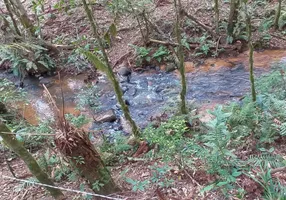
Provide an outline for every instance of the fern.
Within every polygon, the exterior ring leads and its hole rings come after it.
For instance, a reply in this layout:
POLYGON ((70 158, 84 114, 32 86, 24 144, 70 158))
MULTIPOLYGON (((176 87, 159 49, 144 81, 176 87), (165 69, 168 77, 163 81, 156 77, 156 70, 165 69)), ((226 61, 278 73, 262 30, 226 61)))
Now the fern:
POLYGON ((31 70, 36 72, 38 71, 40 66, 45 68, 49 70, 55 67, 55 63, 53 61, 47 53, 47 49, 44 48, 38 45, 30 43, 12 43, 10 44, 4 44, 0 45, 0 65, 5 62, 9 62, 11 63, 11 67, 15 76, 23 76, 25 73, 25 71, 31 71, 31 70))
POLYGON ((278 155, 274 155, 267 153, 259 155, 251 155, 247 161, 245 162, 248 164, 252 166, 256 166, 269 167, 276 168, 285 166, 285 161, 282 157, 278 155))

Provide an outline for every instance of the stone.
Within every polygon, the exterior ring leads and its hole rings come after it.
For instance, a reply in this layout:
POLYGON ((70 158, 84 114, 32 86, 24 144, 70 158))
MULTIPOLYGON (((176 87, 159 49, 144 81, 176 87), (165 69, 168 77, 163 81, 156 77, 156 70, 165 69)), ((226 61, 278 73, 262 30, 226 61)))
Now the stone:
POLYGON ((102 122, 100 123, 108 122, 112 122, 116 121, 117 118, 115 113, 113 109, 109 109, 111 110, 104 111, 99 113, 95 115, 94 120, 97 122, 102 122))
POLYGON ((159 86, 156 87, 155 90, 156 93, 159 93, 165 89, 163 87, 159 85, 159 86))
POLYGON ((54 83, 54 81, 50 78, 45 78, 41 76, 39 78, 39 83, 42 87, 43 83, 47 88, 51 87, 54 83))
POLYGON ((126 133, 132 134, 132 129, 128 121, 122 116, 121 115, 120 120, 122 126, 122 130, 126 133))
POLYGON ((176 70, 176 65, 173 63, 168 63, 166 66, 165 72, 166 71, 167 72, 171 72, 175 70, 176 70))
POLYGON ((119 75, 124 76, 130 76, 132 72, 129 68, 125 67, 120 67, 117 72, 119 75))

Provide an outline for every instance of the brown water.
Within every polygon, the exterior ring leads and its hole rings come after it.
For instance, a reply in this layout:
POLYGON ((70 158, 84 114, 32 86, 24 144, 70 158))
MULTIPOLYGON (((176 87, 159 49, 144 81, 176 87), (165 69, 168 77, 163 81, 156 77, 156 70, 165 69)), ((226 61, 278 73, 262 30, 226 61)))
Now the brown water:
MULTIPOLYGON (((206 60, 201 66, 196 66, 191 62, 186 62, 185 65, 188 81, 188 100, 195 99, 200 101, 223 102, 237 98, 247 93, 249 89, 248 76, 248 52, 244 52, 236 57, 232 57, 223 59, 215 59, 211 58, 206 60)), ((135 88, 135 95, 126 93, 125 97, 132 101, 130 108, 132 114, 136 121, 141 121, 159 112, 168 103, 174 103, 172 99, 174 96, 178 95, 180 82, 178 78, 175 74, 167 74, 159 72, 155 74, 132 74, 132 81, 136 84, 127 86, 130 90, 135 88), (158 87, 163 88, 161 92, 157 92, 158 87)), ((39 85, 39 81, 35 78, 26 80, 29 103, 28 105, 21 105, 23 116, 32 124, 37 124, 40 120, 46 119, 55 116, 44 93, 43 88, 39 85)), ((51 94, 54 98, 59 108, 62 109, 61 86, 63 91, 65 100, 65 113, 79 115, 80 111, 76 109, 76 94, 85 87, 84 79, 84 75, 76 76, 64 76, 61 84, 56 77, 50 77, 49 82, 53 84, 48 88, 51 94)), ((286 50, 265 50, 264 52, 254 52, 254 59, 255 71, 259 74, 269 71, 271 64, 280 61, 286 61, 286 50)), ((106 109, 114 107, 116 103, 112 89, 105 77, 102 77, 98 86, 102 91, 102 95, 100 98, 102 105, 102 109, 106 109)))

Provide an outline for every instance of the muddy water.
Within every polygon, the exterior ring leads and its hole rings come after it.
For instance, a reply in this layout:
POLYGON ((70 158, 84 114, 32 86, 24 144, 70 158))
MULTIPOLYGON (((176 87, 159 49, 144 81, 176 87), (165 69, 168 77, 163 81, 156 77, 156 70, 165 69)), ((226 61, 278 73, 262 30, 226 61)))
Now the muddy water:
MULTIPOLYGON (((187 74, 187 82, 188 86, 187 95, 187 101, 195 100, 203 105, 207 103, 223 103, 232 100, 237 100, 249 91, 248 52, 245 52, 234 58, 220 59, 207 59, 204 63, 199 66, 195 66, 192 62, 186 62, 185 66, 187 74)), ((160 113, 164 110, 176 107, 179 99, 180 85, 180 79, 177 72, 171 73, 166 73, 159 70, 154 73, 150 74, 132 74, 131 83, 122 82, 121 86, 124 92, 124 98, 129 101, 131 114, 137 123, 141 126, 145 126, 148 122, 149 118, 160 113)), ((81 113, 76 108, 76 97, 78 92, 86 87, 84 83, 84 75, 80 75, 73 77, 67 76, 63 78, 62 84, 60 84, 56 77, 48 78, 49 88, 50 93, 55 99, 57 105, 61 108, 62 103, 60 85, 62 86, 65 102, 65 112, 77 115, 81 113)), ((22 111, 27 120, 34 124, 40 120, 51 118, 54 114, 44 94, 43 89, 38 79, 34 78, 26 80, 25 84, 30 104, 22 111)), ((268 71, 272 63, 286 61, 286 51, 282 50, 267 50, 262 52, 255 52, 254 56, 255 70, 255 75, 258 76, 268 71)), ((114 109, 118 117, 122 115, 121 111, 117 103, 116 98, 111 86, 105 77, 101 76, 98 83, 94 86, 98 88, 99 100, 101 105, 100 110, 114 109)), ((103 127, 110 130, 120 130, 120 123, 107 123, 103 125, 93 124, 92 128, 103 127)), ((90 116, 95 113, 90 112, 90 116)))

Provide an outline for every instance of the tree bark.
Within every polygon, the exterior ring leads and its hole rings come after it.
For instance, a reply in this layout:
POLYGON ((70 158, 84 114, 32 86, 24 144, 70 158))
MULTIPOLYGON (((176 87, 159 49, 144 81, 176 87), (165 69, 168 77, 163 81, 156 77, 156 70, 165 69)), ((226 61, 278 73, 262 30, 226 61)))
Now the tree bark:
POLYGON ((249 76, 251 84, 251 88, 252 100, 254 103, 256 100, 256 92, 255 88, 254 71, 253 73, 254 67, 253 52, 254 50, 252 42, 252 34, 251 17, 249 13, 248 12, 247 5, 245 2, 245 8, 246 22, 248 38, 249 56, 249 68, 250 72, 249 76))
POLYGON ((218 0, 214 0, 215 6, 214 5, 215 17, 215 26, 216 34, 219 34, 219 4, 218 0))
POLYGON ((20 31, 17 25, 17 23, 13 15, 13 13, 10 5, 8 0, 4 0, 4 3, 7 10, 11 19, 16 32, 18 35, 21 35, 20 31))
POLYGON ((175 28, 176 32, 177 42, 179 44, 177 52, 179 61, 179 65, 178 67, 180 72, 181 78, 181 91, 180 93, 181 103, 180 110, 181 108, 181 113, 185 115, 186 113, 187 115, 186 100, 186 89, 187 91, 185 72, 184 61, 184 57, 183 46, 181 40, 181 29, 180 31, 181 25, 181 2, 180 0, 174 0, 175 7, 176 11, 176 21, 175 28))
POLYGON ((112 84, 117 97, 117 99, 123 111, 125 117, 130 124, 132 129, 132 132, 135 137, 138 137, 140 132, 135 122, 132 118, 128 107, 125 103, 123 96, 122 91, 116 78, 114 74, 107 55, 104 46, 97 29, 96 23, 90 10, 86 2, 86 0, 82 0, 86 13, 91 24, 92 29, 93 33, 99 44, 102 54, 103 52, 103 57, 106 64, 107 71, 107 75, 112 84))
POLYGON ((28 30, 31 36, 35 37, 35 29, 31 20, 30 20, 26 11, 20 0, 10 0, 10 2, 14 9, 14 12, 18 18, 24 28, 28 30))
POLYGON ((279 25, 278 24, 281 13, 281 6, 282 0, 279 0, 278 3, 278 5, 275 18, 274 27, 276 31, 279 27, 279 25))
MULTIPOLYGON (((49 179, 47 174, 43 172, 36 161, 33 157, 21 143, 16 138, 13 134, 5 134, 10 132, 10 131, 4 123, 0 120, 0 135, 2 138, 5 144, 21 158, 25 163, 29 169, 32 174, 37 178, 40 183, 49 185, 54 186, 53 182, 49 179)), ((58 200, 64 199, 62 192, 58 189, 47 187, 46 188, 55 199, 60 199, 58 200)), ((7 115, 7 111, 5 107, 2 103, 0 103, 0 107, 1 107, 0 113, 4 113, 4 111, 7 115)))
POLYGON ((227 30, 228 36, 233 37, 233 33, 235 24, 237 20, 237 17, 238 13, 237 8, 239 3, 238 0, 231 0, 230 5, 230 11, 228 21, 227 30))
POLYGON ((56 136, 55 142, 57 147, 61 152, 64 156, 68 158, 76 169, 78 169, 80 174, 87 179, 91 189, 97 194, 106 195, 118 192, 120 191, 114 182, 108 170, 102 160, 99 154, 95 149, 89 139, 86 133, 73 127, 66 123, 64 128, 65 134, 61 134, 56 136))

